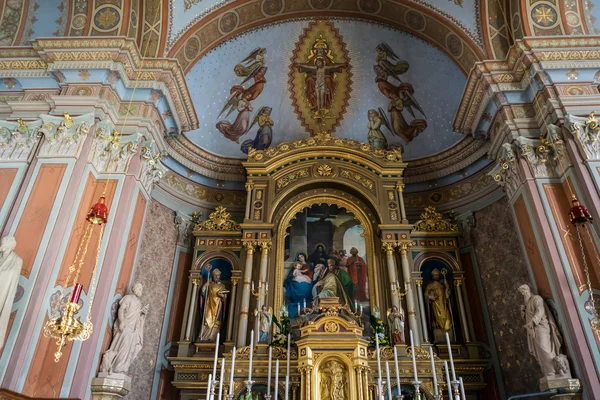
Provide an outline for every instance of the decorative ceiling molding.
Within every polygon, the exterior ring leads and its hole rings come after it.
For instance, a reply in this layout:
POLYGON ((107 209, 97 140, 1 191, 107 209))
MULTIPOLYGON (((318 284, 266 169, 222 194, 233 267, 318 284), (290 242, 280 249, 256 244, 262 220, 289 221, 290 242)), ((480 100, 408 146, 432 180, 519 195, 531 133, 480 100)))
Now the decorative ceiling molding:
POLYGON ((174 43, 168 55, 177 59, 186 72, 205 54, 226 41, 236 36, 269 24, 297 19, 338 18, 367 20, 407 32, 430 43, 441 50, 450 57, 466 75, 475 62, 484 58, 484 54, 476 39, 470 36, 458 25, 430 8, 411 1, 404 0, 365 2, 353 0, 341 0, 317 7, 313 5, 314 1, 308 0, 237 0, 226 4, 200 18, 174 43))

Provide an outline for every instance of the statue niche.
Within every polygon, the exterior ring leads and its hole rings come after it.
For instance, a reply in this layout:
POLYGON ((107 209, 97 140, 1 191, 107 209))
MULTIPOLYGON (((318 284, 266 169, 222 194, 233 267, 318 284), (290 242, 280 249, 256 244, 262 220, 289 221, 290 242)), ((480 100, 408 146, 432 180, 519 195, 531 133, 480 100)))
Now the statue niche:
POLYGON ((456 338, 456 332, 453 315, 452 300, 453 295, 452 286, 452 269, 444 264, 441 260, 432 259, 425 262, 422 267, 422 275, 424 282, 424 300, 427 318, 427 326, 433 334, 434 342, 444 342, 446 333, 447 333, 453 342, 456 338))
POLYGON ((320 400, 344 400, 349 398, 349 394, 348 373, 346 365, 338 360, 332 359, 323 363, 319 371, 319 384, 320 400))

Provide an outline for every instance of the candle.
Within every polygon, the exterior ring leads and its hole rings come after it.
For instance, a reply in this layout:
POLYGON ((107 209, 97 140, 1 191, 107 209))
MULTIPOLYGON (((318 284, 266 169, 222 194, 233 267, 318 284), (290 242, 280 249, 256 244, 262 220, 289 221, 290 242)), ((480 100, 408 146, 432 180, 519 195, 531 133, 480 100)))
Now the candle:
POLYGON ((303 299, 303 309, 306 309, 306 299, 303 299))
POLYGON ((249 367, 248 376, 248 380, 251 381, 252 375, 253 354, 254 340, 254 330, 251 331, 250 350, 249 367))
POLYGON ((360 306, 360 311, 362 314, 363 309, 363 305, 362 304, 358 305, 360 306))
POLYGON ((266 284, 265 289, 267 293, 268 291, 268 282, 266 282, 266 284))
POLYGON ((381 366, 380 358, 379 343, 379 337, 377 333, 375 333, 376 341, 376 353, 377 357, 378 373, 378 382, 377 380, 378 390, 377 399, 381 399, 382 395, 382 387, 381 366))
POLYGON ((418 377, 416 363, 415 353, 415 349, 413 335, 412 328, 410 331, 410 337, 412 361, 414 373, 414 381, 417 382, 418 382, 418 377))
POLYGON ((390 377, 389 361, 386 361, 386 367, 387 381, 387 385, 388 399, 391 400, 392 400, 391 380, 390 377))
POLYGON ((278 387, 279 369, 279 359, 277 359, 276 362, 275 381, 275 389, 274 394, 275 392, 274 398, 275 400, 279 400, 278 395, 278 387))
MULTIPOLYGON (((291 344, 291 336, 288 332, 287 353, 287 358, 286 377, 286 381, 289 376, 290 370, 290 364, 291 344)), ((287 390, 286 388, 286 392, 287 394, 287 390)))
POLYGON ((219 384, 218 400, 222 400, 223 389, 223 385, 225 366, 225 358, 222 358, 221 366, 221 370, 219 384))
POLYGON ((444 364, 446 381, 449 398, 453 397, 452 396, 451 394, 452 392, 450 378, 449 373, 447 360, 444 360, 444 364))
POLYGON ((220 337, 220 333, 217 333, 216 341, 215 346, 215 350, 213 368, 212 376, 216 381, 216 372, 218 357, 218 353, 220 337))
POLYGON ((210 399, 211 391, 212 378, 212 374, 209 374, 208 381, 207 390, 206 399, 210 399))
POLYGON ((429 349, 430 351, 430 355, 431 365, 433 377, 433 381, 434 395, 438 395, 437 377, 436 374, 434 356, 433 351, 431 346, 429 349))
POLYGON ((397 353, 397 349, 394 345, 394 355, 395 363, 396 377, 398 393, 398 396, 400 396, 401 392, 401 386, 399 372, 398 357, 397 353))
POLYGON ((300 313, 300 303, 297 303, 297 314, 299 317, 300 313))
POLYGON ((70 300, 71 303, 78 303, 79 301, 82 289, 82 285, 78 283, 74 285, 73 291, 70 300))
POLYGON ((448 332, 445 333, 449 356, 450 364, 452 372, 452 380, 454 381, 456 380, 455 369, 453 361, 453 357, 452 350, 449 337, 448 332))
POLYGON ((285 381, 285 400, 288 400, 289 390, 289 376, 286 376, 285 381))
POLYGON ((267 392, 267 396, 270 396, 271 390, 271 374, 272 354, 272 348, 270 345, 269 349, 268 366, 268 373, 267 392))
POLYGON ((463 378, 461 377, 460 376, 459 381, 460 386, 461 398, 462 400, 466 400, 465 390, 464 389, 463 378))
POLYGON ((358 304, 356 299, 354 302, 354 307, 355 305, 354 309, 355 307, 355 311, 358 311, 358 304))
POLYGON ((255 290, 254 282, 252 280, 251 285, 251 289, 253 293, 255 290))
POLYGON ((233 395, 233 391, 234 385, 233 386, 234 380, 234 372, 235 364, 236 352, 236 348, 234 345, 232 352, 231 372, 230 376, 229 389, 229 394, 232 395, 233 395))

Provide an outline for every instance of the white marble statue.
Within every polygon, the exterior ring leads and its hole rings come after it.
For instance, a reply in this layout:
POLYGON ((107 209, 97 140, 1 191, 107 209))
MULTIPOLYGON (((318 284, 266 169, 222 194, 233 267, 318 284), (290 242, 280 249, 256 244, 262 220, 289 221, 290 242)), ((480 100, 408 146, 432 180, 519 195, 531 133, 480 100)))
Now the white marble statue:
POLYGON ((272 308, 268 308, 263 304, 261 311, 257 311, 256 313, 259 320, 259 343, 268 343, 269 336, 269 332, 272 324, 272 308))
POLYGON ((119 301, 118 317, 114 324, 113 333, 113 338, 110 347, 104 354, 100 368, 100 372, 106 372, 110 374, 127 374, 131 364, 137 356, 143 345, 143 338, 144 324, 149 305, 142 307, 141 299, 143 288, 140 283, 135 283, 132 288, 132 293, 125 296, 119 301))
POLYGON ((6 236, 0 240, 0 350, 4 345, 4 341, 14 300, 23 261, 14 251, 16 244, 15 238, 11 236, 6 236))
POLYGON ((522 315, 525 320, 525 328, 527 332, 528 343, 528 347, 531 354, 537 361, 542 371, 546 377, 550 379, 557 378, 571 378, 567 357, 560 352, 562 342, 562 338, 552 315, 541 296, 532 294, 531 289, 526 283, 519 287, 519 291, 524 297, 525 303, 521 308, 522 315))

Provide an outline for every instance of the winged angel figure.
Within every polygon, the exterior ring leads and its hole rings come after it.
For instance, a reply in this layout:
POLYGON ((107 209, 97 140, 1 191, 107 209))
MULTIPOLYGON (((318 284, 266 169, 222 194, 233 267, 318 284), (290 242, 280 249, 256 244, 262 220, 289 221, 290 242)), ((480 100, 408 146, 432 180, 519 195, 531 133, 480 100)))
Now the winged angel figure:
POLYGON ((380 43, 376 48, 377 52, 376 63, 373 68, 376 74, 375 80, 381 93, 390 100, 388 107, 389 117, 382 108, 378 109, 382 123, 393 135, 401 137, 408 144, 416 137, 428 126, 424 119, 416 118, 415 109, 426 119, 426 116, 422 108, 414 96, 414 89, 412 85, 401 80, 400 76, 408 71, 409 65, 407 61, 400 59, 388 44, 384 43, 380 43), (406 109, 413 119, 409 124, 404 117, 403 112, 406 109), (399 84, 390 83, 390 78, 396 80, 399 84))
POLYGON ((244 80, 238 85, 234 85, 230 90, 230 95, 226 103, 219 114, 220 118, 224 113, 226 119, 234 110, 238 110, 238 114, 233 124, 227 120, 217 122, 216 127, 226 138, 239 143, 239 138, 248 132, 250 128, 250 112, 253 110, 251 102, 259 97, 262 92, 267 81, 265 77, 267 70, 265 63, 266 48, 257 48, 251 52, 248 56, 235 66, 234 71, 237 76, 244 77, 244 80), (246 88, 244 84, 251 80, 255 82, 246 88))

